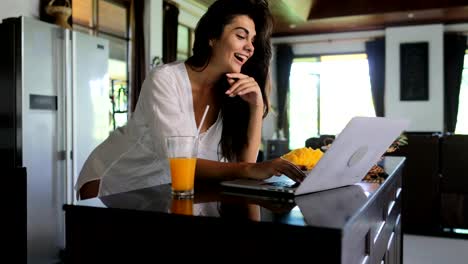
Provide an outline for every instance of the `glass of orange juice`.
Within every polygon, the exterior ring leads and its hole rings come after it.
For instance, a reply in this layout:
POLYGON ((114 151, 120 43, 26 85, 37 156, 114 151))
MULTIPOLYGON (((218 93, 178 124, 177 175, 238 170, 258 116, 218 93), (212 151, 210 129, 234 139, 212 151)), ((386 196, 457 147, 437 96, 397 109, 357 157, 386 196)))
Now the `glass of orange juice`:
POLYGON ((197 137, 193 136, 171 136, 166 138, 167 148, 171 174, 172 186, 172 192, 173 196, 179 197, 192 198, 194 194, 194 182, 196 161, 198 145, 197 142, 197 137))

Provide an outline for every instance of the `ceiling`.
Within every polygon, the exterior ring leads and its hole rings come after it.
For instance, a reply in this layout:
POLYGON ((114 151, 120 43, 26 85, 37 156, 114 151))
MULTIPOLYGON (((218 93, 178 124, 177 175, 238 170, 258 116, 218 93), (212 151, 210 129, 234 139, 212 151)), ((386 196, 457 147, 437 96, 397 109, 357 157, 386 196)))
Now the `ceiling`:
MULTIPOLYGON (((443 23, 448 24, 453 23, 468 22, 468 0, 346 0, 268 0, 275 19, 274 36, 298 35, 324 33, 357 31, 382 29, 389 26, 395 26, 436 23, 443 23)), ((216 0, 192 0, 206 7, 216 0)))

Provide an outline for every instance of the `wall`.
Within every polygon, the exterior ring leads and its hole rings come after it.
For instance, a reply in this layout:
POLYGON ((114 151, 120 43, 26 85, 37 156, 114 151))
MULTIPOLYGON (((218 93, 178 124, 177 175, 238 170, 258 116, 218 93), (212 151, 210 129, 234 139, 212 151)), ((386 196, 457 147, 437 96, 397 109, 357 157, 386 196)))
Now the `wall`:
MULTIPOLYGON (((337 53, 365 52, 365 42, 373 38, 386 36, 386 83, 385 106, 386 116, 395 118, 402 117, 411 119, 411 125, 408 131, 442 131, 444 126, 443 120, 443 32, 468 32, 468 23, 447 25, 425 25, 406 27, 392 27, 385 30, 312 35, 296 37, 273 38, 273 44, 288 43, 292 45, 294 53, 298 56, 337 53), (399 50, 400 43, 418 41, 429 41, 429 101, 411 102, 407 101, 403 102, 399 100, 400 83, 399 50)), ((265 124, 263 134, 265 139, 269 139, 274 132, 274 124, 265 124)), ((274 118, 265 120, 267 122, 275 122, 274 118)), ((276 106, 276 101, 271 102, 276 106)))
POLYGON ((385 115, 389 117, 402 118, 409 118, 411 121, 409 131, 443 131, 444 127, 443 106, 444 108, 443 77, 443 35, 444 29, 442 24, 433 25, 387 28, 385 32, 386 40, 386 81, 385 104, 385 115), (429 101, 400 101, 400 43, 417 42, 429 42, 429 101))
POLYGON ((382 30, 377 30, 375 31, 356 32, 348 33, 340 33, 326 34, 308 35, 297 37, 289 37, 273 38, 272 42, 273 44, 284 43, 288 43, 292 46, 294 54, 298 56, 321 54, 329 54, 350 53, 365 52, 365 41, 377 37, 383 36, 385 32, 382 30))
POLYGON ((0 7, 0 20, 10 17, 27 16, 39 18, 39 0, 1 0, 0 7))

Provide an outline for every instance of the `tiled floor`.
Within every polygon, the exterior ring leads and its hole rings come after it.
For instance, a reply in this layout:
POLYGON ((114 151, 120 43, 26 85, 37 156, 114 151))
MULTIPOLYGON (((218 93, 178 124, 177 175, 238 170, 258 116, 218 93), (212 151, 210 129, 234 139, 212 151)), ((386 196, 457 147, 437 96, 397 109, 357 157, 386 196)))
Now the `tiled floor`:
POLYGON ((406 264, 468 264, 468 240, 464 239, 453 239, 421 236, 409 235, 404 235, 403 247, 403 263, 406 264))

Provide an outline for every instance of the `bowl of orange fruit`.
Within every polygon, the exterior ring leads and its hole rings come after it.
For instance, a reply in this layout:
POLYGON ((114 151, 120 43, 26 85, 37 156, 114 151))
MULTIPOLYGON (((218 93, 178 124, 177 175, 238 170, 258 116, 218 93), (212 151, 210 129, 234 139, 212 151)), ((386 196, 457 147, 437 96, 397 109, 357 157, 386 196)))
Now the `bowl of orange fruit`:
POLYGON ((282 158, 294 164, 300 168, 302 170, 306 172, 312 170, 323 155, 323 152, 319 149, 313 149, 309 147, 305 147, 301 148, 298 148, 291 151, 281 156, 281 158, 282 158))

